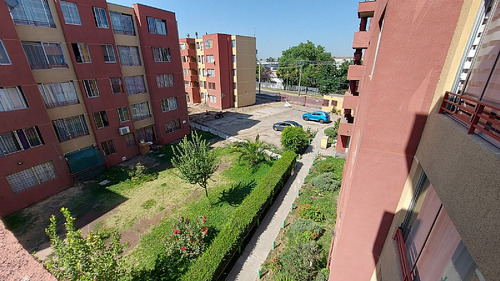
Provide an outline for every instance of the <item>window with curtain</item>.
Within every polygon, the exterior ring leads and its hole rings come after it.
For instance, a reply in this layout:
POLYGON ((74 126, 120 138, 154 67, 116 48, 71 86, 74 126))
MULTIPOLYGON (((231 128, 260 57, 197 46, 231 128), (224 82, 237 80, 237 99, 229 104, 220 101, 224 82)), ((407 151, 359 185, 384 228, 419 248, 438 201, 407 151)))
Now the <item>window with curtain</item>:
POLYGON ((117 108, 117 111, 119 119, 121 123, 125 122, 130 121, 130 117, 129 112, 127 107, 120 107, 122 108, 117 108))
POLYGON ((96 126, 97 130, 98 129, 109 126, 109 124, 106 112, 105 111, 101 111, 99 112, 94 112, 93 114, 94 122, 96 126))
POLYGON ((171 62, 170 48, 153 47, 152 49, 154 61, 157 62, 171 62))
POLYGON ((212 55, 206 55, 206 62, 209 63, 215 63, 214 56, 212 55))
POLYGON ((205 70, 207 71, 207 77, 215 77, 215 70, 213 69, 209 69, 205 70))
POLYGON ((1 39, 0 42, 0 65, 6 65, 11 64, 11 62, 8 56, 7 52, 3 43, 1 39))
POLYGON ((107 140, 109 141, 102 142, 101 145, 103 152, 105 155, 109 155, 115 153, 115 149, 114 142, 113 140, 107 140))
POLYGON ((84 115, 80 115, 78 116, 74 116, 56 120, 53 121, 53 125, 57 136, 60 142, 62 142, 77 138, 83 136, 88 135, 89 133, 87 125, 85 121, 84 115))
POLYGON ((75 60, 80 63, 90 63, 91 61, 90 53, 88 47, 89 46, 85 43, 72 43, 72 48, 75 56, 75 60))
POLYGON ((23 150, 39 146, 44 144, 40 133, 37 126, 31 127, 0 134, 0 157, 14 153, 23 150))
POLYGON ((212 48, 213 46, 213 40, 211 39, 207 40, 205 40, 205 49, 212 48))
POLYGON ((142 120, 147 118, 151 117, 150 109, 149 106, 149 102, 141 102, 143 103, 139 103, 131 105, 132 115, 133 120, 136 121, 142 120))
POLYGON ((176 131, 181 129, 180 119, 174 119, 176 120, 172 120, 166 123, 165 128, 166 128, 166 132, 169 133, 176 131))
POLYGON ((96 23, 96 26, 100 28, 104 28, 108 29, 109 28, 109 24, 106 11, 105 9, 97 7, 93 7, 94 14, 96 23))
POLYGON ((177 102, 177 98, 175 97, 171 97, 173 98, 169 98, 161 100, 161 104, 162 112, 165 112, 177 109, 178 105, 177 102))
POLYGON ((30 168, 7 176, 6 178, 12 190, 16 193, 18 193, 52 179, 56 178, 55 170, 53 165, 50 161, 45 163, 34 166, 30 168))
POLYGON ((174 78, 173 74, 160 74, 162 75, 157 75, 157 84, 158 88, 161 88, 172 87, 176 84, 174 82, 174 78))
POLYGON ((145 93, 146 91, 145 83, 144 78, 143 76, 128 76, 126 77, 125 78, 125 84, 127 92, 130 95, 142 93, 145 93))
POLYGON ((110 78, 110 82, 113 94, 119 94, 124 92, 123 89, 122 81, 120 77, 115 77, 117 78, 110 78))
POLYGON ((149 33, 154 34, 167 35, 166 21, 161 19, 159 19, 152 17, 147 17, 148 31, 149 33))
POLYGON ((137 139, 140 143, 141 141, 148 142, 155 142, 155 134, 153 125, 145 127, 137 129, 136 130, 137 139))
POLYGON ((55 67, 67 67, 63 52, 60 43, 31 42, 22 42, 22 45, 27 58, 30 65, 31 69, 47 69, 55 67))
POLYGON ((70 82, 64 82, 44 84, 38 84, 38 87, 45 104, 46 108, 52 108, 70 105, 77 104, 79 103, 77 92, 73 82, 69 81, 70 82))
POLYGON ((120 58, 120 61, 121 65, 126 66, 137 66, 141 65, 141 61, 139 53, 139 50, 137 46, 118 46, 118 50, 120 58))
POLYGON ((131 15, 119 13, 120 12, 110 11, 111 22, 113 27, 113 30, 115 34, 127 35, 135 35, 135 32, 133 19, 131 15))
POLYGON ((88 97, 90 98, 99 97, 100 95, 98 87, 97 80, 93 79, 94 80, 83 80, 83 84, 88 97))
POLYGON ((60 4, 64 19, 66 24, 77 25, 81 25, 81 20, 79 14, 78 8, 76 3, 64 1, 60 1, 60 4))
POLYGON ((29 25, 45 27, 55 27, 55 23, 50 10, 47 0, 18 0, 16 1, 10 1, 6 2, 10 12, 12 18, 15 24, 20 25, 29 25))
POLYGON ((23 93, 21 87, 17 86, 17 87, 0 88, 0 112, 7 111, 11 111, 20 109, 29 108, 25 98, 23 93))
POLYGON ((106 44, 108 45, 101 45, 105 62, 113 63, 116 62, 116 58, 114 46, 112 45, 106 44))

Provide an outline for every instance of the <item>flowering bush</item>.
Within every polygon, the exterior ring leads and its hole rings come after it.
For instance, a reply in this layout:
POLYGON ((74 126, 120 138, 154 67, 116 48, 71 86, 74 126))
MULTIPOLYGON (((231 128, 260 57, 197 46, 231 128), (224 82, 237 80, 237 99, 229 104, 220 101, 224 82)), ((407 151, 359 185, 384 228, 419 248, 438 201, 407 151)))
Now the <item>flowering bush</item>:
POLYGON ((208 235, 209 227, 204 225, 206 222, 207 217, 202 217, 197 221, 192 221, 187 218, 182 217, 173 225, 174 229, 173 234, 167 241, 166 249, 168 254, 180 253, 182 257, 196 258, 205 250, 208 239, 208 235))
POLYGON ((309 219, 311 219, 317 222, 323 221, 324 220, 324 216, 321 212, 318 206, 313 206, 310 204, 301 204, 297 210, 297 212, 300 218, 309 219))

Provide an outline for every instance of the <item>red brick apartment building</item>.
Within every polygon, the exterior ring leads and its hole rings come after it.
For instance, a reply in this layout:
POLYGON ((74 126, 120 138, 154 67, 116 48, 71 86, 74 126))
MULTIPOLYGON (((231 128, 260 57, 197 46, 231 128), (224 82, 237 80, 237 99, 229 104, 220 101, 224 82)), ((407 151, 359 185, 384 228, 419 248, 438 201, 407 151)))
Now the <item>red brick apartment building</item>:
POLYGON ((355 64, 349 67, 350 94, 345 96, 343 107, 344 117, 340 125, 337 151, 347 151, 337 212, 338 216, 329 258, 330 280, 498 280, 500 273, 500 205, 499 201, 500 191, 500 9, 498 0, 420 0, 412 1, 379 0, 359 2, 360 30, 354 34, 355 64))
POLYGON ((255 76, 256 54, 256 42, 255 37, 223 34, 216 33, 204 35, 200 38, 184 38, 180 39, 180 48, 186 93, 190 102, 195 103, 205 102, 208 106, 220 109, 224 109, 234 107, 241 107, 251 105, 255 103, 255 76))
POLYGON ((178 40, 177 24, 174 13, 138 4, 128 7, 110 4, 103 0, 7 0, 0 3, 0 216, 5 215, 34 203, 69 187, 75 179, 84 179, 100 171, 105 167, 114 165, 139 154, 138 144, 142 141, 165 144, 183 137, 189 132, 189 127, 178 40))

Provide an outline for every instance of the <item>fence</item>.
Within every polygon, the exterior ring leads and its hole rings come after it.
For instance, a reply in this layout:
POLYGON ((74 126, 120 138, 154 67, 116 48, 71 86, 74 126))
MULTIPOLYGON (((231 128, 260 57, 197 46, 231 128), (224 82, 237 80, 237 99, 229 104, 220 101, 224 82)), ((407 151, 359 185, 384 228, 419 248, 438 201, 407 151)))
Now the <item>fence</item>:
MULTIPOLYGON (((281 83, 277 83, 261 82, 261 88, 265 88, 279 90, 285 90, 294 91, 298 92, 299 90, 299 86, 293 85, 288 85, 288 86, 281 83)), ((318 88, 302 86, 300 88, 300 92, 304 94, 306 94, 321 95, 318 88)), ((258 88, 259 84, 260 83, 256 82, 256 88, 258 88)))
POLYGON ((323 106, 328 104, 328 100, 323 99, 322 96, 314 97, 302 95, 301 96, 294 94, 290 94, 280 93, 281 99, 281 101, 287 101, 290 103, 299 105, 306 106, 318 109, 322 109, 323 106))

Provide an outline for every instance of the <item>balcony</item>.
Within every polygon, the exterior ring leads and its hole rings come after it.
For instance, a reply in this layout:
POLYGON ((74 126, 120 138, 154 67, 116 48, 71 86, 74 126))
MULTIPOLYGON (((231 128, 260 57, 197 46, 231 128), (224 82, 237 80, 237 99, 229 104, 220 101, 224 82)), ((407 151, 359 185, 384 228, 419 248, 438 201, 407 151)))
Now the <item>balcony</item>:
POLYGON ((361 80, 362 77, 364 72, 365 66, 363 65, 350 65, 348 71, 347 80, 352 80, 350 81, 357 80, 361 80))
POLYGON ((358 105, 359 100, 359 96, 354 96, 350 94, 346 94, 345 96, 344 94, 344 98, 342 107, 345 109, 356 109, 358 105))
POLYGON ((197 63, 195 62, 182 62, 182 67, 184 68, 195 69, 196 71, 197 67, 197 63))
POLYGON ((468 129, 468 134, 476 134, 500 148, 500 108, 474 98, 455 94, 450 92, 446 92, 441 106, 439 112, 441 114, 447 114, 454 119, 463 125, 468 129))
POLYGON ((189 56, 196 57, 196 50, 194 49, 182 49, 184 50, 180 50, 181 55, 184 56, 189 56))
POLYGON ((365 2, 360 2, 358 6, 358 16, 359 18, 368 17, 373 17, 377 4, 377 2, 375 1, 363 1, 365 2))
POLYGON ((368 31, 358 31, 360 32, 355 32, 354 36, 353 45, 352 44, 353 49, 367 49, 369 45, 370 39, 370 35, 368 31))
POLYGON ((339 125, 338 134, 342 136, 352 136, 352 135, 354 124, 350 123, 344 123, 342 121, 339 125))
POLYGON ((184 75, 184 80, 187 81, 198 81, 198 76, 193 74, 189 75, 184 75))

